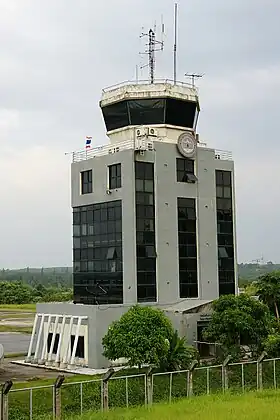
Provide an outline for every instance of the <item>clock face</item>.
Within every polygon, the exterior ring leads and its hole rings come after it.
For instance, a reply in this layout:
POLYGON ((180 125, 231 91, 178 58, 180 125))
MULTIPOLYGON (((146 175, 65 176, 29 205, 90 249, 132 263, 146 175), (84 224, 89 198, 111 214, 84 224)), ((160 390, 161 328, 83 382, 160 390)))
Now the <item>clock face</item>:
POLYGON ((178 147, 179 152, 184 156, 186 157, 190 157, 194 155, 196 151, 196 141, 194 137, 191 133, 184 133, 179 136, 177 145, 178 147))

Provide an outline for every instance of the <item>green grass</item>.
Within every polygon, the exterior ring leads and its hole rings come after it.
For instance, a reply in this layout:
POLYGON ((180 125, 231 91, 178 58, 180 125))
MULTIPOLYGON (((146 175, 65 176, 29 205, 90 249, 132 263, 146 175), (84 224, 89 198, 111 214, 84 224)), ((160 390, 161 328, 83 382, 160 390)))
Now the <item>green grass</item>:
POLYGON ((5 313, 0 311, 0 319, 8 320, 19 319, 23 319, 21 320, 27 319, 31 321, 32 320, 33 322, 34 317, 33 313, 28 313, 20 311, 17 311, 13 312, 9 311, 5 313))
MULTIPOLYGON (((17 391, 15 390, 29 387, 48 386, 43 389, 32 389, 34 420, 41 419, 43 415, 52 414, 52 386, 55 379, 42 380, 34 377, 29 382, 14 384, 12 389, 17 392, 9 393, 9 405, 10 409, 9 420, 24 420, 28 418, 29 410, 30 391, 17 391)), ((78 382, 83 381, 82 390, 83 412, 95 412, 100 411, 101 401, 101 384, 97 377, 79 375, 67 378, 61 390, 63 420, 75 415, 79 415, 81 411, 81 386, 78 382)), ((145 380, 143 376, 137 377, 130 377, 127 381, 119 375, 133 374, 137 372, 129 371, 123 371, 117 373, 109 382, 109 405, 111 409, 124 409, 128 405, 129 409, 145 405, 145 380), (126 388, 128 392, 128 402, 126 398, 126 388)), ((243 392, 247 393, 256 389, 256 364, 248 364, 244 369, 244 390, 241 386, 241 365, 230 366, 229 379, 229 391, 233 398, 243 392)), ((154 376, 153 387, 153 402, 162 404, 169 401, 170 395, 169 387, 170 383, 169 375, 154 376)), ((172 374, 172 401, 177 401, 187 398, 187 377, 185 372, 172 374)), ((205 402, 217 395, 220 396, 222 391, 221 372, 221 367, 217 366, 209 371, 209 391, 211 396, 206 397, 205 402)), ((193 400, 199 400, 201 395, 206 395, 206 370, 199 370, 194 371, 193 386, 194 396, 193 400)), ((273 362, 265 362, 263 368, 263 382, 264 390, 273 389, 274 385, 273 362)), ((280 361, 275 366, 275 377, 278 387, 280 384, 280 361)), ((127 417, 118 417, 125 419, 127 417)), ((280 402, 280 394, 278 394, 280 402)), ((131 417, 136 419, 139 417, 131 417)))
POLYGON ((15 332, 25 334, 31 334, 32 332, 32 327, 15 326, 7 325, 0 325, 0 332, 15 332))
MULTIPOLYGON (((243 395, 231 395, 229 394, 195 398, 182 400, 173 404, 155 405, 150 408, 145 408, 119 409, 105 413, 88 413, 82 416, 76 416, 64 417, 65 420, 265 420, 275 420, 279 419, 280 405, 280 391, 267 391, 260 393, 256 392, 243 395)), ((46 417, 45 420, 52 418, 46 417)))
POLYGON ((25 352, 19 352, 17 353, 9 353, 5 354, 5 359, 10 359, 23 358, 27 355, 26 354, 25 352))
POLYGON ((24 304, 20 305, 14 304, 2 304, 4 305, 0 305, 0 312, 3 311, 7 312, 6 311, 31 312, 36 312, 36 304, 24 304))

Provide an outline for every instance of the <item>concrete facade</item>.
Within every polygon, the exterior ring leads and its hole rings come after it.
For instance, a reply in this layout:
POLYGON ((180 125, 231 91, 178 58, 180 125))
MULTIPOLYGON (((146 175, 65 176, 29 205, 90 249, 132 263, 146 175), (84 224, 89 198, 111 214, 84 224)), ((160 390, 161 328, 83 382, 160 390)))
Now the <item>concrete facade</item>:
POLYGON ((179 284, 177 280, 179 275, 178 258, 177 197, 185 197, 197 199, 197 233, 199 292, 198 299, 216 299, 218 295, 218 261, 215 170, 222 170, 231 171, 234 175, 234 164, 232 160, 219 159, 214 149, 209 149, 205 147, 198 147, 195 162, 195 173, 199 181, 193 184, 183 183, 178 183, 176 179, 176 158, 181 157, 175 144, 153 140, 154 151, 145 151, 143 156, 135 155, 135 150, 126 150, 115 153, 93 158, 72 164, 71 184, 72 188, 72 207, 86 206, 95 203, 117 200, 122 200, 122 217, 124 221, 122 234, 123 252, 123 264, 124 304, 137 304, 136 278, 135 197, 134 160, 152 162, 155 166, 155 195, 157 266, 158 288, 158 304, 166 304, 179 301, 179 284), (122 163, 122 188, 107 193, 108 187, 108 165, 122 163), (93 193, 84 195, 80 195, 80 172, 93 169, 93 193))

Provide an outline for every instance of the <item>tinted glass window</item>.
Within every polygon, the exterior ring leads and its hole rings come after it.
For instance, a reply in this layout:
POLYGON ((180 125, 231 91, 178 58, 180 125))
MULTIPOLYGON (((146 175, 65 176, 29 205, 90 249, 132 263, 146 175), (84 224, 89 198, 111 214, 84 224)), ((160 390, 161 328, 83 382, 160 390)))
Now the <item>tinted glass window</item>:
POLYGON ((139 100, 132 100, 128 102, 128 104, 130 115, 130 120, 132 125, 160 124, 164 123, 164 119, 165 99, 141 99, 139 100))
POLYGON ((123 303, 123 279, 122 256, 122 204, 120 200, 104 203, 100 203, 95 205, 80 207, 73 209, 73 218, 77 224, 80 219, 80 225, 75 224, 73 227, 74 239, 74 272, 73 276, 74 286, 74 299, 77 303, 92 304, 96 304, 123 303))
POLYGON ((194 126, 196 110, 196 102, 191 102, 167 98, 166 115, 166 124, 167 124, 191 128, 195 127, 194 126))
POLYGON ((114 189, 121 188, 121 165, 120 163, 118 164, 110 165, 109 168, 109 189, 114 189))
POLYGON ((197 243, 196 212, 196 203, 195 199, 189 198, 177 198, 178 218, 178 237, 179 259, 179 270, 180 274, 179 278, 180 292, 180 298, 191 298, 198 297, 197 251, 196 241, 197 243))
POLYGON ((216 170, 216 192, 217 222, 218 259, 219 277, 219 295, 230 294, 235 294, 235 274, 234 251, 233 223, 232 202, 232 175, 230 171, 224 171, 216 170))
POLYGON ((128 114, 127 103, 126 101, 122 101, 102 108, 103 115, 107 131, 113 130, 119 128, 127 126, 130 124, 128 114))
POLYGON ((81 193, 84 194, 92 193, 92 170, 89 170, 81 172, 81 193))
POLYGON ((143 125, 162 124, 162 123, 190 128, 194 126, 197 104, 194 102, 168 98, 153 98, 149 99, 143 99, 122 101, 102 108, 103 115, 107 131, 112 130, 130 125, 143 125))
POLYGON ((154 302, 157 300, 156 279, 156 258, 155 235, 155 220, 154 197, 154 163, 141 162, 135 161, 136 205, 136 246, 137 262, 137 296, 138 302, 154 302))

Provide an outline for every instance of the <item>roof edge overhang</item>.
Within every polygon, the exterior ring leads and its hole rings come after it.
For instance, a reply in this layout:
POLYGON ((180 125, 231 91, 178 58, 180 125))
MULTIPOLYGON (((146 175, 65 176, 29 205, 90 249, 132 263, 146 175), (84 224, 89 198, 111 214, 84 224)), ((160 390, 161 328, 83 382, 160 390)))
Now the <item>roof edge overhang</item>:
POLYGON ((111 90, 103 91, 101 100, 100 100, 99 104, 101 108, 112 104, 118 102, 126 100, 140 99, 144 99, 169 98, 193 102, 199 104, 199 99, 197 89, 189 86, 190 85, 176 85, 169 83, 142 84, 129 84, 114 88, 111 90))

